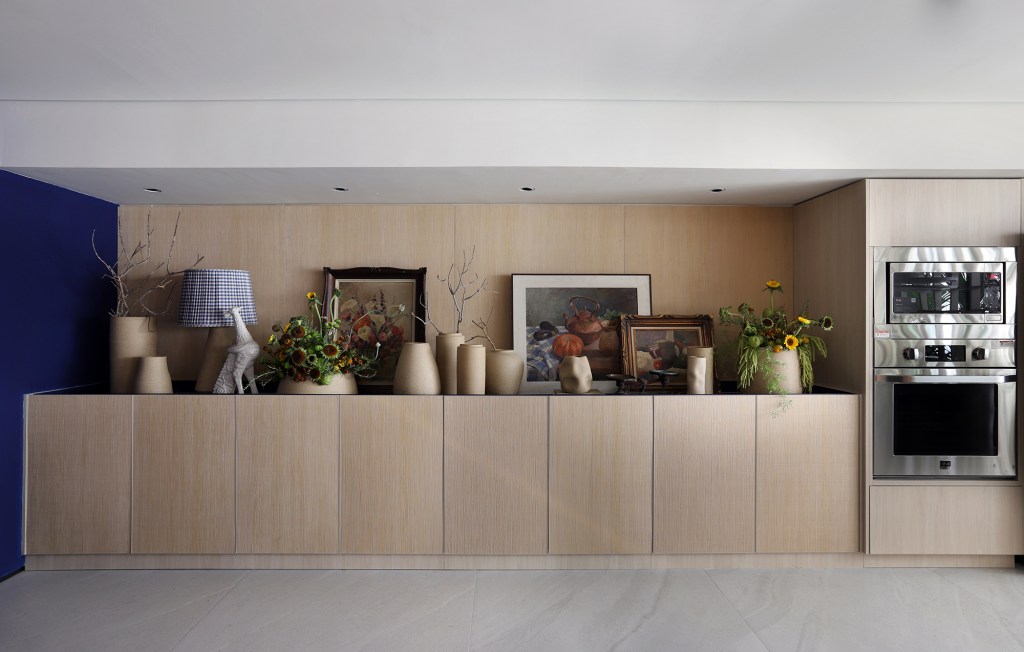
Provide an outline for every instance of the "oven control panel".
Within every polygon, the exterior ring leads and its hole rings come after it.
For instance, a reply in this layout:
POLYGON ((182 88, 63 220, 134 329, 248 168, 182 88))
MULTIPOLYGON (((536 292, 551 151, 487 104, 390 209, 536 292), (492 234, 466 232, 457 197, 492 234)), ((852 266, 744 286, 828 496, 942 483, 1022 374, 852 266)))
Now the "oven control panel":
POLYGON ((874 368, 925 368, 929 367, 970 368, 1015 368, 1015 340, 921 340, 899 339, 874 339, 874 368))

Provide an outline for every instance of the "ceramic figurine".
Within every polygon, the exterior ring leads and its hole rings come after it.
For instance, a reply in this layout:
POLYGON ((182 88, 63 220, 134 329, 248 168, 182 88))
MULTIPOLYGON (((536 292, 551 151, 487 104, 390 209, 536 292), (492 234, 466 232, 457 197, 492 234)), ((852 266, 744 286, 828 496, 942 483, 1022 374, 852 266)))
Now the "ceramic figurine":
POLYGON ((254 394, 258 394, 254 378, 254 364, 259 355, 260 348, 250 335, 240 315, 240 308, 234 307, 224 314, 233 318, 236 332, 236 343, 227 349, 227 357, 214 386, 213 393, 218 394, 226 394, 233 393, 236 389, 238 394, 244 394, 243 375, 248 380, 254 394))

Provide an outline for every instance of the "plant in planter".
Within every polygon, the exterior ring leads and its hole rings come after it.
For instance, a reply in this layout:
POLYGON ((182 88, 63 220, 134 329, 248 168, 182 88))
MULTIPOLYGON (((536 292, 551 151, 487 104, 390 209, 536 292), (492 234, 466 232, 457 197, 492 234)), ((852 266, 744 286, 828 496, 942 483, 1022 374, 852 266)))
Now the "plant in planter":
MULTIPOLYGON (((294 316, 285 323, 275 323, 268 341, 262 348, 265 355, 259 362, 266 368, 257 378, 262 385, 274 380, 321 386, 329 386, 337 375, 344 377, 349 374, 351 393, 355 391, 354 376, 373 377, 380 363, 379 352, 383 333, 373 332, 375 321, 366 318, 369 313, 329 319, 321 313, 320 300, 314 291, 306 294, 309 314, 294 316), (365 345, 371 338, 375 343, 369 350, 365 345)), ((337 301, 341 298, 340 291, 335 291, 328 305, 331 315, 337 301)), ((382 323, 392 323, 393 318, 405 310, 404 306, 398 306, 394 315, 386 315, 382 323)))
POLYGON ((827 315, 817 319, 811 318, 806 308, 793 320, 789 320, 784 309, 775 307, 774 294, 782 291, 781 283, 770 279, 763 290, 769 292, 769 306, 758 315, 748 303, 742 303, 734 313, 731 306, 721 308, 719 312, 721 323, 739 326, 737 367, 738 373, 737 386, 741 389, 750 388, 760 373, 769 394, 799 393, 801 387, 810 393, 814 382, 813 362, 819 353, 823 358, 828 354, 825 344, 820 337, 810 334, 810 328, 820 328, 825 331, 832 331, 834 324, 833 319, 827 315), (787 354, 796 358, 798 369, 794 386, 786 386, 782 364, 777 354, 787 354))

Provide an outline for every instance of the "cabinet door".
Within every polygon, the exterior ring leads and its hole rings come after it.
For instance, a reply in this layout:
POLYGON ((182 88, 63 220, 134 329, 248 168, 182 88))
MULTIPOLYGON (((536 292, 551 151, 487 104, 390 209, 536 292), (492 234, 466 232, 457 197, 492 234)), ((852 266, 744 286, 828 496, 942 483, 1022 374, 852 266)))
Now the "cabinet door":
POLYGON ((441 554, 443 549, 442 475, 443 467, 443 404, 441 396, 345 396, 341 399, 341 467, 340 492, 342 553, 363 554, 441 554))
POLYGON ((132 552, 159 554, 228 554, 234 552, 235 544, 235 454, 235 398, 220 396, 135 396, 134 401, 134 479, 132 509, 132 552))
POLYGON ((128 553, 130 541, 131 461, 131 396, 28 396, 27 400, 26 477, 26 554, 128 553))
POLYGON ((238 396, 237 477, 237 501, 238 553, 335 554, 339 552, 338 482, 339 462, 339 398, 335 396, 238 396))
POLYGON ((555 554, 650 554, 652 549, 652 493, 653 405, 651 397, 579 396, 561 396, 550 398, 550 553, 555 554))
POLYGON ((654 554, 687 553, 753 553, 755 541, 755 396, 667 396, 654 398, 654 554))
POLYGON ((800 395, 791 397, 757 396, 757 552, 857 552, 860 547, 860 397, 845 395, 800 395))
POLYGON ((545 554, 547 550, 548 417, 546 397, 503 396, 499 397, 445 397, 444 466, 445 554, 545 554))

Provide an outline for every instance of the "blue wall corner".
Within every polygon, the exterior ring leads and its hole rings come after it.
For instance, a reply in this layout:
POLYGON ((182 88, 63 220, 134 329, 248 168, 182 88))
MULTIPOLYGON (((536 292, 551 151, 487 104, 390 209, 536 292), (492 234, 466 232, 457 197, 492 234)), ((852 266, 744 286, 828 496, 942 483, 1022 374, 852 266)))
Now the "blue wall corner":
POLYGON ((0 273, 6 282, 0 286, 7 343, 5 371, 0 376, 0 578, 25 565, 21 552, 23 463, 23 394, 33 392, 108 381, 108 312, 115 299, 109 282, 102 278, 104 269, 94 256, 90 239, 95 229, 97 250, 108 260, 116 260, 117 208, 114 204, 0 170, 0 212, 9 244, 0 259, 0 273))

